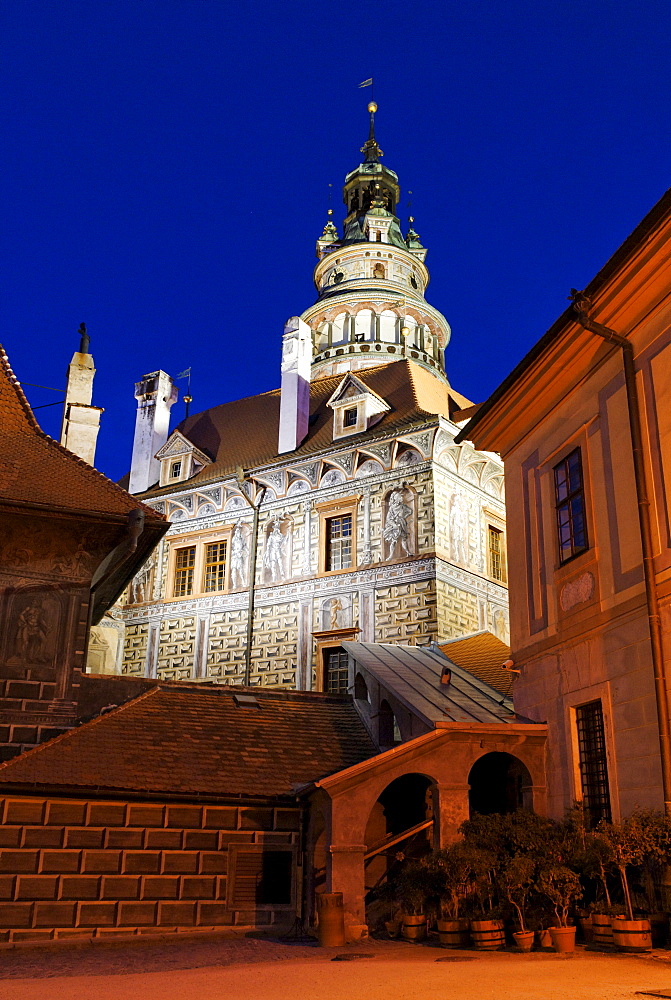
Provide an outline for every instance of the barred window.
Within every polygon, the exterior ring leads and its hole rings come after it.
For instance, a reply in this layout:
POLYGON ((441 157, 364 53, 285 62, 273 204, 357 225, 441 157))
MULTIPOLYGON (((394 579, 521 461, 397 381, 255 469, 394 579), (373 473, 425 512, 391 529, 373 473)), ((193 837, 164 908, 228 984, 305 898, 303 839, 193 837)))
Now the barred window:
POLYGON ((209 593, 225 590, 227 545, 226 541, 219 542, 209 543, 205 546, 204 592, 209 593))
POLYGON ((490 576, 497 581, 504 581, 505 575, 504 571, 503 550, 503 543, 502 545, 503 533, 501 530, 490 525, 488 528, 488 547, 490 576))
POLYGON ((348 690, 348 654, 342 649, 326 650, 325 656, 326 662, 326 674, 324 688, 329 694, 347 694, 348 690))
POLYGON ((555 499, 560 562, 564 562, 573 556, 585 551, 588 547, 586 523, 584 487, 580 449, 578 447, 554 467, 555 499))
POLYGON ((327 571, 344 569, 352 567, 352 515, 348 514, 327 519, 326 523, 327 533, 326 566, 327 571))
POLYGON ((189 596, 193 591, 193 584, 196 546, 182 548, 177 550, 175 556, 175 567, 173 597, 178 597, 189 596))
POLYGON ((578 740, 579 763, 585 815, 589 828, 593 827, 602 819, 611 821, 611 812, 603 715, 601 701, 597 700, 578 707, 576 711, 576 720, 578 740))

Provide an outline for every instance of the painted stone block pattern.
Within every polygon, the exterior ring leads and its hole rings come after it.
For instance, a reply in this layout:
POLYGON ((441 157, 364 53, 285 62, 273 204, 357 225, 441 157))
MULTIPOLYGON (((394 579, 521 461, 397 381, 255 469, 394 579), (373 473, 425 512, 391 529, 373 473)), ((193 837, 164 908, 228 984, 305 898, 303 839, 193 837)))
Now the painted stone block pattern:
POLYGON ((288 927, 295 917, 292 906, 262 906, 253 910, 237 908, 229 904, 230 851, 249 846, 252 851, 296 848, 299 825, 299 810, 288 807, 177 804, 160 802, 90 801, 12 796, 0 800, 0 942, 98 937, 171 931, 206 930, 229 926, 262 927, 288 927))

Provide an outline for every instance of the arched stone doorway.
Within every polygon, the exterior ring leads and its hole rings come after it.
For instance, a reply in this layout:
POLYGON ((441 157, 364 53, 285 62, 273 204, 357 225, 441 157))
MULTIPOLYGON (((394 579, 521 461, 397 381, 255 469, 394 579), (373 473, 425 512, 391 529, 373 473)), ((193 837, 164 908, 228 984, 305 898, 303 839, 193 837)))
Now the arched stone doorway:
POLYGON ((468 779, 470 787, 469 796, 469 808, 471 816, 475 814, 511 813, 523 808, 532 809, 532 779, 528 769, 520 759, 506 752, 490 752, 480 757, 471 768, 468 779))
POLYGON ((434 818, 436 798, 434 781, 424 774, 411 772, 398 777, 384 788, 371 810, 366 828, 366 852, 364 860, 366 892, 371 891, 383 881, 389 871, 395 867, 399 857, 421 857, 431 850, 434 840, 434 818))

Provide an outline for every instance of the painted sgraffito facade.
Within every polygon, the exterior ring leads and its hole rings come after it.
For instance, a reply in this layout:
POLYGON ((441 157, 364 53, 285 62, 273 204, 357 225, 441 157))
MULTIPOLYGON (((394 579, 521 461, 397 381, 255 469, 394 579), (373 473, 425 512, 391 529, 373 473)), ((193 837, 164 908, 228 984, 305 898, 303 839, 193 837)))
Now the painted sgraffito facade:
POLYGON ((185 419, 171 435, 158 433, 175 398, 170 378, 158 371, 137 384, 138 416, 131 478, 144 500, 171 520, 171 530, 129 588, 119 614, 126 628, 122 662, 105 667, 134 675, 333 690, 338 686, 329 672, 341 642, 354 639, 423 645, 486 628, 507 640, 508 625, 502 464, 497 456, 453 443, 471 404, 450 387, 443 365, 451 331, 443 315, 425 301, 426 252, 413 228, 403 237, 395 212, 399 191, 396 175, 381 164, 371 113, 371 136, 363 148, 364 162, 346 177, 344 196, 347 212, 341 237, 330 218, 317 244, 316 303, 286 325, 283 340, 281 390, 223 405, 185 419), (251 652, 247 646, 251 589, 254 595, 251 652))

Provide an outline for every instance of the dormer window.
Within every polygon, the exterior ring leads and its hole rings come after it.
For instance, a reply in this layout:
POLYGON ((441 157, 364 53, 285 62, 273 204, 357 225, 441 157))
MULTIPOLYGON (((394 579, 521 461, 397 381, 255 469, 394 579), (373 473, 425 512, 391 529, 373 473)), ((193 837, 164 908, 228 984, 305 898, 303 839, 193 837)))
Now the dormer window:
POLYGON ((390 408, 387 403, 364 383, 350 372, 345 377, 327 404, 333 411, 333 439, 337 440, 344 437, 364 432, 377 423, 390 408))
POLYGON ((163 446, 154 456, 161 462, 160 486, 167 486, 183 482, 191 478, 207 465, 211 464, 211 459, 201 451, 179 431, 174 431, 163 446))

